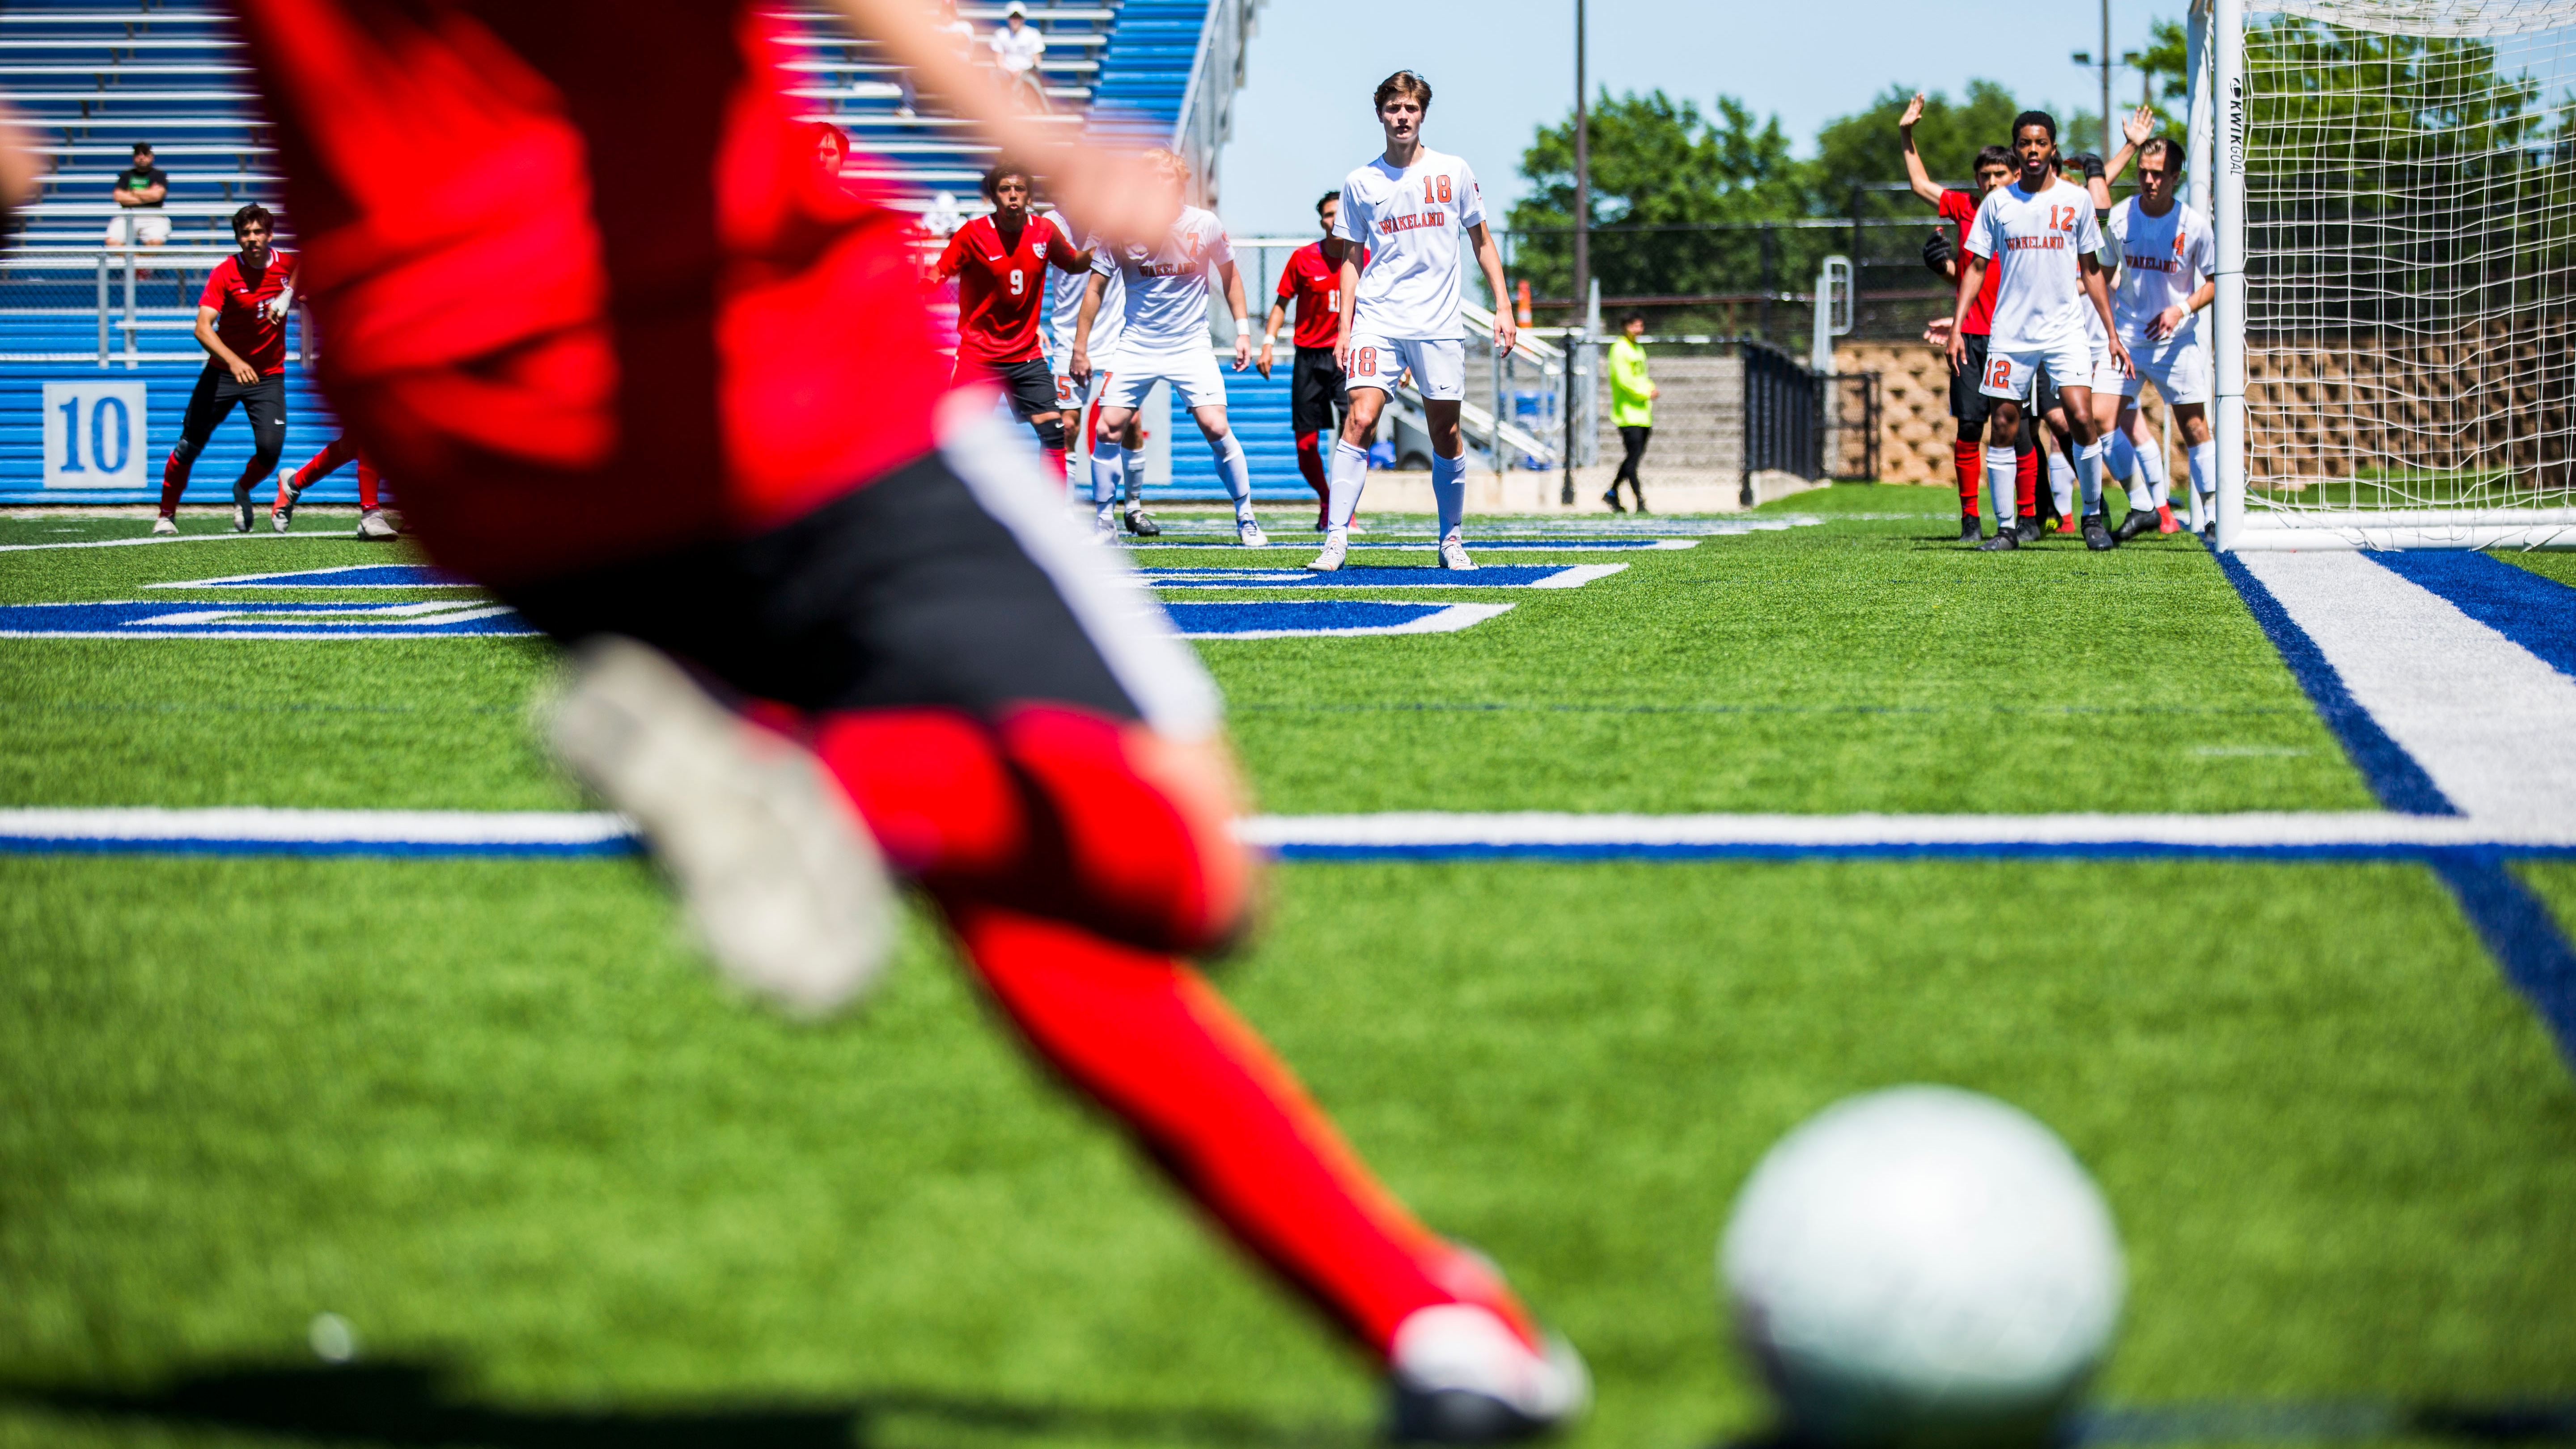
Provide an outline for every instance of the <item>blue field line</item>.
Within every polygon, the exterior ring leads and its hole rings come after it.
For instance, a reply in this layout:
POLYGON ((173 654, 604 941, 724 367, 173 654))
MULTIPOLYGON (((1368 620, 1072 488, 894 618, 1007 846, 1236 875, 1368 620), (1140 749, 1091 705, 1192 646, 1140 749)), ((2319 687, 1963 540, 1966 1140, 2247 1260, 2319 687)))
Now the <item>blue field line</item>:
POLYGON ((428 564, 392 563, 235 575, 149 584, 149 588, 235 587, 284 589, 444 589, 477 587, 471 580, 428 564))
MULTIPOLYGON (((1863 859, 1894 860, 2077 859, 2081 860, 2200 859, 2299 861, 2415 861, 2456 853, 2415 843, 2199 844, 2158 841, 2074 842, 2052 841, 1977 841, 1969 842, 1878 842, 1850 845, 1773 842, 1705 843, 1558 843, 1486 844, 1449 842, 1417 845, 1287 844, 1272 850, 1282 860, 1314 862, 1531 860, 1562 862, 1863 859)), ((2576 845, 2517 845, 2497 858, 2576 859, 2576 845)))
POLYGON ((2576 589, 2477 551, 2465 550, 2369 551, 2363 556, 2448 601, 2475 621, 2490 627, 2561 672, 2576 677, 2576 589))
POLYGON ((2352 696, 2332 664, 2259 580, 2232 554, 2212 550, 2221 569, 2376 796, 2387 809, 2413 814, 2454 816, 2460 812, 2421 766, 2352 696))
POLYGON ((2576 1067, 2576 953, 2547 906, 2509 868, 2502 853, 2482 850, 2440 850, 2429 853, 2429 864, 2457 900, 2487 949, 2547 1023, 2571 1067, 2576 1067))

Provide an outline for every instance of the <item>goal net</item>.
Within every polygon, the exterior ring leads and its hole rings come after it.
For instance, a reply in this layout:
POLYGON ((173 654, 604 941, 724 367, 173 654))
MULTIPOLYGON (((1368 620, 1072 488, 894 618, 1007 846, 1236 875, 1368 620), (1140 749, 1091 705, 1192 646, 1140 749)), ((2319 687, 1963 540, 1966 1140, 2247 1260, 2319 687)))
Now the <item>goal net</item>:
POLYGON ((2219 296, 2216 321, 2222 548, 2576 547, 2576 37, 2576 0, 2235 0, 2214 5, 2219 296))

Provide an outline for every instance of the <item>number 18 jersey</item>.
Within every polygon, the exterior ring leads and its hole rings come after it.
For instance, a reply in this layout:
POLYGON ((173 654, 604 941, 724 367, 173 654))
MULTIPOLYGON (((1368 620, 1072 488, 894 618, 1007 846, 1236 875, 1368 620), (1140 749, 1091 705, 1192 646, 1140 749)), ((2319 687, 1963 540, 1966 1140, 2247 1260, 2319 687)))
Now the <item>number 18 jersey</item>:
POLYGON ((1391 166, 1382 156, 1351 172, 1344 182, 1334 236, 1372 249, 1360 281, 1353 319, 1354 333, 1385 340, 1459 340, 1464 232, 1486 220, 1480 187, 1464 160, 1423 147, 1405 169, 1391 166))

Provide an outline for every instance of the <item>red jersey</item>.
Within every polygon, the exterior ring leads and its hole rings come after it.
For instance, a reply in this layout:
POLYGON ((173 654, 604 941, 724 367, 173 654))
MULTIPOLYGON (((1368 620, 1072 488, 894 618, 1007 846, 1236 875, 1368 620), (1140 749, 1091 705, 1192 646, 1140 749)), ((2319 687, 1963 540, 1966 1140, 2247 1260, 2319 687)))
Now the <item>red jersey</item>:
POLYGON ((238 254, 223 259, 213 269, 200 298, 200 306, 218 309, 214 330, 220 341, 264 377, 283 373, 286 355, 284 320, 272 317, 267 306, 291 280, 294 258, 272 247, 267 264, 254 279, 246 279, 238 254))
POLYGON ((1032 216, 1021 227, 1016 246, 1006 246, 995 220, 989 214, 968 222, 953 235, 937 266, 940 278, 958 277, 959 362, 1016 363, 1042 356, 1039 322, 1045 286, 1044 269, 1050 264, 1067 273, 1087 273, 1088 267, 1074 261, 1079 251, 1048 217, 1032 216))
MULTIPOLYGON (((1292 253, 1280 275, 1276 296, 1283 301, 1295 299, 1294 345, 1301 348, 1332 348, 1338 343, 1340 330, 1340 267, 1324 258, 1321 241, 1310 243, 1292 253)), ((1371 252, 1362 247, 1361 264, 1365 269, 1371 252)))
POLYGON ((405 512, 435 560, 503 586, 768 530, 929 453, 948 371, 932 345, 906 219, 861 185, 817 185, 814 144, 788 94, 780 27, 755 0, 241 0, 235 5, 268 118, 277 124, 286 196, 304 243, 299 285, 316 303, 319 383, 365 455, 405 484, 405 512))
MULTIPOLYGON (((1978 211, 1979 203, 1974 194, 1956 189, 1944 189, 1939 207, 1939 217, 1955 224, 1959 259, 1957 264, 1964 268, 1968 232, 1978 211)), ((2001 267, 1989 264, 1986 269, 1981 290, 1969 309, 1963 331, 1971 335, 1987 335, 1990 331, 2001 267)))

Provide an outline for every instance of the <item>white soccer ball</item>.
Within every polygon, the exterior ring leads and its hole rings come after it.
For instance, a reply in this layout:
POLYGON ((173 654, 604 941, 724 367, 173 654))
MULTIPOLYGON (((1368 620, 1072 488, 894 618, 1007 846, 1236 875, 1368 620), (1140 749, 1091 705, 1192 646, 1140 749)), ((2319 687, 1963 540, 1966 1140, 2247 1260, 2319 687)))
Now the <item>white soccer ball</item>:
POLYGON ((1851 1098, 1822 1112, 1773 1146, 1743 1189, 1719 1249, 1719 1276, 1744 1342, 1776 1394, 1792 1434, 1829 1446, 1961 1446, 2040 1442, 2077 1396, 2110 1347, 2124 1292, 2124 1269, 2110 1212, 2082 1166, 2047 1128, 2021 1110, 1971 1091, 1911 1085, 1851 1098))

